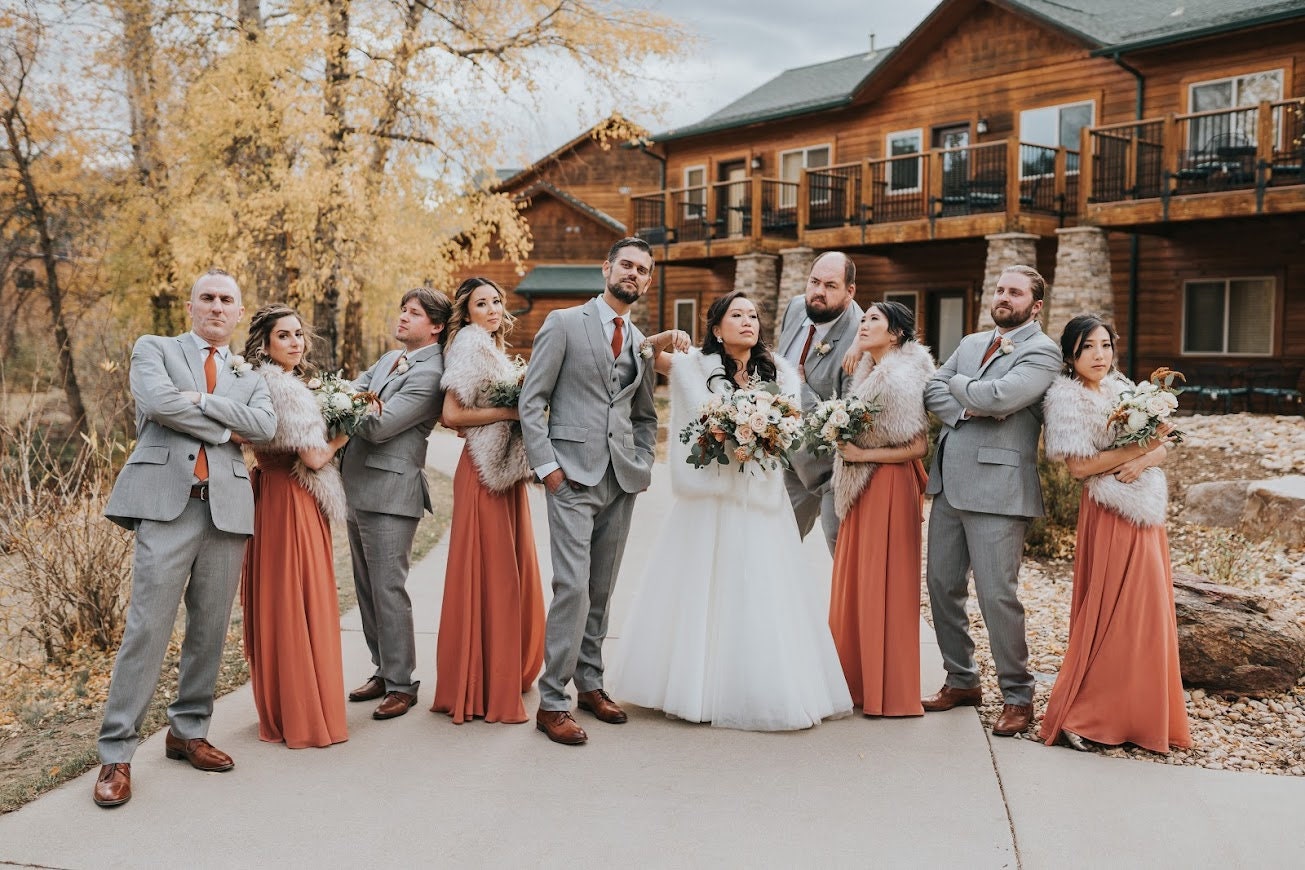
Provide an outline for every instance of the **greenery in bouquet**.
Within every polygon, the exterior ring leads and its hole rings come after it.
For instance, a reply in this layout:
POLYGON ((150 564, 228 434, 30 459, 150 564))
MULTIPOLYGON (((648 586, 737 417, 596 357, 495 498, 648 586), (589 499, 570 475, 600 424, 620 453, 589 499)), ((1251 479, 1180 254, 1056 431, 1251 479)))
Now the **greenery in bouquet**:
POLYGON ((741 473, 750 463, 769 470, 788 464, 788 454, 801 430, 801 411, 789 398, 781 393, 777 384, 754 379, 747 387, 716 396, 699 409, 695 419, 678 434, 682 443, 691 445, 687 462, 699 469, 714 464, 736 464, 741 473))
POLYGON ((853 442, 869 431, 873 429, 875 418, 883 407, 878 401, 847 398, 821 402, 803 418, 803 425, 800 435, 803 445, 818 455, 826 455, 834 452, 839 444, 853 442))
POLYGON ((492 382, 483 388, 487 400, 492 407, 499 407, 512 408, 517 406, 526 374, 528 364, 518 355, 512 362, 513 372, 512 376, 505 380, 492 382))
POLYGON ((343 433, 352 436, 367 413, 372 403, 380 401, 373 392, 356 390, 350 381, 344 378, 341 372, 333 374, 326 374, 310 379, 307 384, 315 399, 330 433, 343 433))
MULTIPOLYGON (((1112 446, 1116 448, 1136 443, 1141 443, 1155 438, 1160 425, 1168 420, 1178 407, 1178 390, 1174 388, 1175 381, 1186 381, 1182 373, 1163 367, 1154 371, 1149 379, 1122 393, 1118 404, 1110 416, 1108 424, 1117 426, 1118 434, 1112 446)), ((1183 434, 1176 429, 1169 433, 1168 438, 1173 443, 1182 442, 1183 434)))

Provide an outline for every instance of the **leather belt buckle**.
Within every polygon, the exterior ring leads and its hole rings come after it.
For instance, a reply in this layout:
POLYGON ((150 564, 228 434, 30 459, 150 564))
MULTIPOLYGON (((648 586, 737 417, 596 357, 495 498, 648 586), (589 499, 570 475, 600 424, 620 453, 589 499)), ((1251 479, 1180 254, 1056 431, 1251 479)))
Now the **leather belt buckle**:
POLYGON ((190 490, 190 498, 205 501, 209 500, 209 483, 193 484, 190 490))

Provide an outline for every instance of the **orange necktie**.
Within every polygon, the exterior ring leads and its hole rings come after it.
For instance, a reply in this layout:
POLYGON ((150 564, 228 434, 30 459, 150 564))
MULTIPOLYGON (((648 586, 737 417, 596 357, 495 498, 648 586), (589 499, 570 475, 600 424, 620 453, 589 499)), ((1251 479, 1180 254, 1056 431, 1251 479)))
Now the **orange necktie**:
POLYGON ((997 351, 1001 347, 1002 336, 997 334, 981 359, 981 365, 984 365, 997 351))
POLYGON ((810 325, 807 337, 801 351, 798 363, 799 366, 804 365, 810 351, 816 331, 816 326, 814 323, 810 325))
MULTIPOLYGON (((212 393, 217 383, 216 347, 211 346, 207 347, 208 355, 204 363, 204 368, 207 393, 212 393)), ((198 451, 194 469, 194 474, 201 483, 208 481, 209 473, 205 447, 201 444, 198 451)))
POLYGON ((613 320, 614 330, 611 345, 614 358, 619 358, 623 345, 623 328, 624 322, 622 317, 618 317, 613 320))

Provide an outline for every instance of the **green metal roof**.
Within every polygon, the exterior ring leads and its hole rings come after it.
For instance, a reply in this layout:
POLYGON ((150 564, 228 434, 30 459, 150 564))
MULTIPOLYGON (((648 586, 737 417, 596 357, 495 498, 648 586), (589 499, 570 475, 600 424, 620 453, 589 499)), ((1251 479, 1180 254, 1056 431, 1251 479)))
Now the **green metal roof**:
POLYGON ((596 296, 602 293, 605 288, 601 266, 551 265, 536 265, 515 288, 515 292, 523 296, 596 296))

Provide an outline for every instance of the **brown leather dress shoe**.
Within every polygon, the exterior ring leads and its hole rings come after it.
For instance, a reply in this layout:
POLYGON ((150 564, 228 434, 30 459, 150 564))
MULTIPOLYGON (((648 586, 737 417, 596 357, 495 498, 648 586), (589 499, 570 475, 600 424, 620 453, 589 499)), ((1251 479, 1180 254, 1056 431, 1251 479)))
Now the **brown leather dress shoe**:
POLYGON ((167 758, 177 760, 185 759, 196 769, 208 772, 221 772, 234 768, 234 762, 230 756, 215 747, 203 738, 185 740, 176 736, 169 730, 165 739, 165 753, 167 758))
POLYGON ((626 713, 619 707, 603 689, 599 689, 586 692, 578 693, 578 708, 591 713, 602 722, 613 724, 621 724, 626 722, 628 718, 626 713))
POLYGON ((964 688, 943 686, 937 693, 922 700, 922 706, 926 712, 937 712, 949 710, 959 706, 980 706, 982 702, 982 687, 964 688))
POLYGON ((126 763, 103 764, 93 791, 95 803, 102 807, 112 807, 122 805, 131 799, 130 764, 126 763))
POLYGON ((417 695, 395 691, 386 693, 380 705, 373 711, 372 718, 379 720, 391 719, 404 715, 417 700, 417 695))
POLYGON ((385 695, 385 682, 380 676, 372 676, 361 686, 351 691, 348 695, 348 700, 352 702, 362 702, 375 700, 385 695))
POLYGON ((568 745, 581 745, 587 742, 587 735, 575 720, 569 711, 549 711, 540 709, 537 714, 537 730, 545 733, 552 742, 568 745))
POLYGON ((1027 729, 1032 719, 1033 709, 1032 705, 1023 705, 1005 704, 1001 715, 991 732, 995 736, 1013 736, 1027 729))

